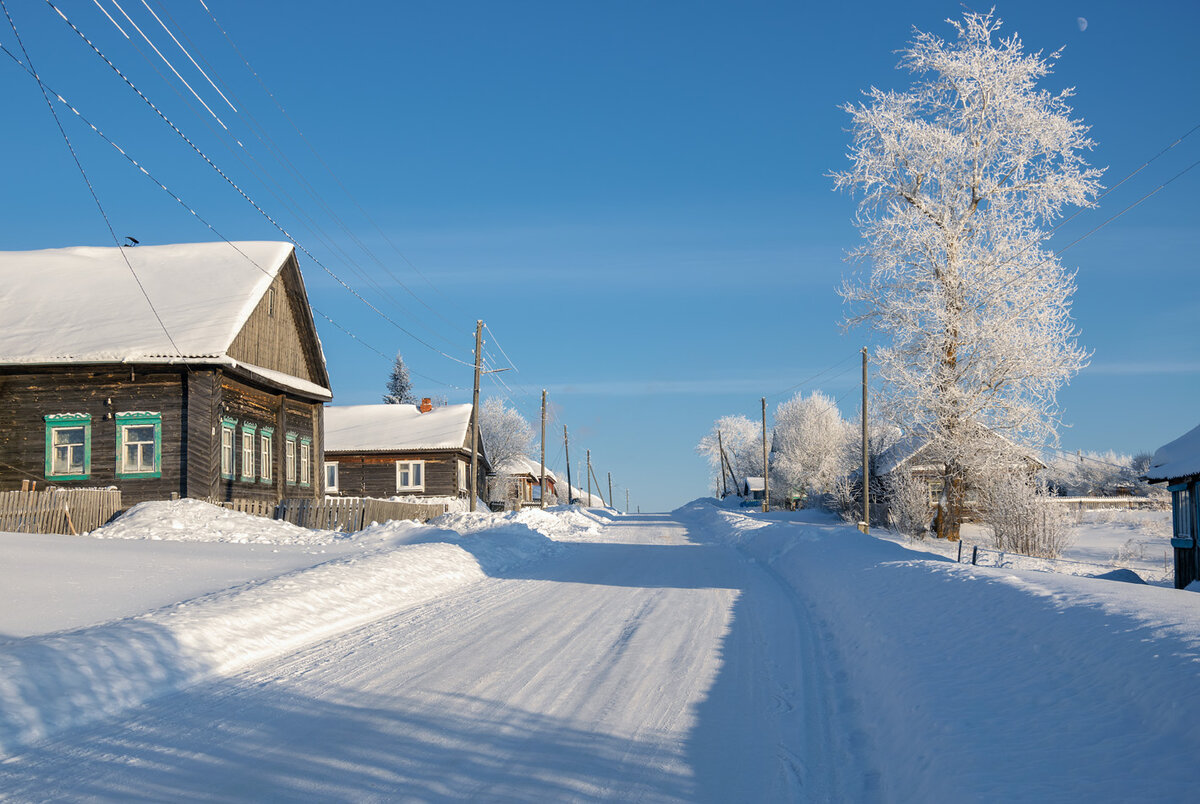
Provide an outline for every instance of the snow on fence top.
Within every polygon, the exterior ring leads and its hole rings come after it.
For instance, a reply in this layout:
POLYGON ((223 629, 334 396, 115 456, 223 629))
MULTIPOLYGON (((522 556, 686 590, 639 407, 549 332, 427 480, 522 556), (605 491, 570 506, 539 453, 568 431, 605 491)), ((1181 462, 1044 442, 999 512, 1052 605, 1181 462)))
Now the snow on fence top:
POLYGON ((1182 436, 1159 448, 1152 457, 1149 470, 1145 473, 1148 481, 1157 482, 1200 474, 1200 425, 1182 436))
POLYGON ((456 449, 463 448, 467 438, 472 406, 468 404, 446 405, 422 414, 417 406, 406 404, 379 404, 375 405, 333 406, 325 408, 325 452, 351 452, 456 449))
POLYGON ((293 251, 290 243, 255 241, 251 242, 182 244, 128 248, 80 247, 0 253, 0 278, 5 290, 0 296, 0 364, 36 364, 78 362, 164 362, 203 358, 222 358, 258 303, 293 251))

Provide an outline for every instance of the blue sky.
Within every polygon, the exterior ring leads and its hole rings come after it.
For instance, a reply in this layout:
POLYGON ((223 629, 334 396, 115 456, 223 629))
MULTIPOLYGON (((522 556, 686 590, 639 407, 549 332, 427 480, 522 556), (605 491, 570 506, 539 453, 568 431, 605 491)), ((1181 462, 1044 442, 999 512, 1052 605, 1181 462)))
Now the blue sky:
MULTIPOLYGON (((951 36, 944 19, 962 13, 958 3, 643 3, 255 3, 205 2, 289 116, 282 115, 197 1, 149 2, 239 110, 230 109, 138 0, 120 3, 230 130, 227 134, 128 25, 126 40, 95 4, 76 1, 61 9, 188 137, 316 257, 421 341, 378 317, 301 253, 312 303, 358 339, 318 318, 338 404, 377 402, 390 366, 377 352, 405 354, 419 393, 469 402, 470 362, 474 321, 487 321, 490 362, 518 368, 485 380, 484 395, 505 394, 533 421, 543 387, 553 402, 551 462, 562 468, 561 424, 571 428, 573 462, 589 448, 601 481, 611 471, 619 502, 661 511, 707 492, 709 472, 693 447, 721 414, 758 415, 760 396, 777 406, 805 378, 835 367, 798 391, 825 390, 852 416, 857 411, 858 351, 871 335, 840 329, 843 252, 856 243, 852 199, 833 192, 827 174, 845 162, 847 116, 837 108, 869 86, 900 87, 909 79, 893 67, 914 26, 951 36)), ((1195 426, 1200 364, 1197 342, 1200 167, 1065 252, 1064 263, 1078 272, 1074 316, 1093 363, 1061 393, 1066 449, 1138 451, 1156 447, 1195 426)), ((1106 166, 1109 187, 1200 123, 1200 50, 1194 46, 1200 8, 1192 2, 1043 2, 998 3, 996 11, 1033 51, 1066 48, 1046 88, 1076 87, 1075 112, 1093 128, 1093 165, 1106 166)), ((47 4, 8 3, 22 40, 43 79, 229 239, 281 239, 281 235, 166 126, 47 4)), ((0 209, 6 251, 112 242, 34 81, 0 53, 7 125, 0 127, 6 181, 0 209)), ((154 244, 219 239, 67 111, 62 121, 118 234, 154 244)), ((1200 159, 1198 131, 1058 232, 1056 248, 1084 234, 1200 159)), ((20 56, 14 32, 3 24, 0 44, 20 56)), ((113 0, 98 2, 124 24, 113 0)))

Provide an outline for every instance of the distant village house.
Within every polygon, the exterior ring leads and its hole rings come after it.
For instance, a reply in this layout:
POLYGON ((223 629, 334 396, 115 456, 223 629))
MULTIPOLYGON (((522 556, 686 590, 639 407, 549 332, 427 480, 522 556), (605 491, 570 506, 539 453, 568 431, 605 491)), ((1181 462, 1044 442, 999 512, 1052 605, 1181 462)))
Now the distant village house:
MULTIPOLYGON (((387 404, 327 407, 325 413, 325 487, 329 495, 376 497, 469 497, 471 453, 471 404, 459 404, 433 407, 429 398, 419 405, 387 404)), ((491 470, 480 442, 477 479, 475 492, 480 499, 486 499, 486 477, 491 470)))

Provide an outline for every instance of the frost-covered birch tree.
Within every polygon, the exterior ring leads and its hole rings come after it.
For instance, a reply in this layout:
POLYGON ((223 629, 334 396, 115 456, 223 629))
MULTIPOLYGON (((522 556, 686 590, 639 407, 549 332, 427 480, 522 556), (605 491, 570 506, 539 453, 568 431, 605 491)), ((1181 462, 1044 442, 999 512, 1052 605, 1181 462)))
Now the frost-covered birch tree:
POLYGON ((533 428, 518 411, 506 405, 501 398, 492 397, 485 400, 479 407, 479 428, 485 454, 493 466, 497 467, 512 458, 529 455, 535 435, 533 428))
POLYGON ((771 473, 773 489, 778 489, 780 495, 795 491, 810 490, 817 493, 828 492, 836 479, 850 471, 856 434, 855 428, 843 418, 831 398, 818 390, 806 397, 799 394, 781 404, 775 411, 771 445, 771 473))
POLYGON ((1026 53, 1018 36, 999 37, 1001 22, 990 14, 966 13, 961 21, 950 21, 957 34, 953 42, 919 31, 900 59, 914 81, 907 91, 869 90, 864 101, 844 107, 853 120, 848 170, 833 174, 836 186, 859 197, 857 224, 864 242, 849 256, 870 270, 847 281, 841 292, 850 306, 849 323, 867 323, 883 337, 874 354, 890 413, 901 427, 929 435, 945 460, 945 490, 938 518, 938 536, 956 538, 965 479, 975 461, 987 460, 994 444, 1036 445, 1054 437, 1057 420, 1056 391, 1088 361, 1069 316, 1074 277, 1046 247, 1048 225, 1068 206, 1092 205, 1101 171, 1089 168, 1081 155, 1093 145, 1082 122, 1071 118, 1070 89, 1054 94, 1038 86, 1060 54, 1026 53), (979 437, 987 429, 1006 439, 979 437))

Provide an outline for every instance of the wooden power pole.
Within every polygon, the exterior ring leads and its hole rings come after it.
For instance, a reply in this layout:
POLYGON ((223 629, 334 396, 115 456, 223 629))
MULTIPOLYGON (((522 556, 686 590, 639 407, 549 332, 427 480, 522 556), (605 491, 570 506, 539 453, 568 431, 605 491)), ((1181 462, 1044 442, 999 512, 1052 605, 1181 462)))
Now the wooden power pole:
POLYGON ((571 478, 571 466, 569 456, 569 441, 568 437, 567 426, 563 426, 564 447, 566 463, 567 483, 568 483, 567 494, 568 498, 567 505, 573 504, 571 478))
POLYGON ((608 483, 609 498, 609 503, 615 510, 615 499, 613 495, 612 488, 611 472, 607 472, 608 483))
POLYGON ((769 473, 766 422, 766 400, 764 396, 762 399, 762 428, 764 488, 763 513, 767 513, 769 509, 769 473))
POLYGON ((471 419, 472 441, 469 499, 469 511, 475 512, 477 507, 476 501, 478 485, 477 481, 478 465, 479 431, 478 420, 479 396, 482 350, 482 336, 483 320, 477 320, 477 327, 475 343, 474 387, 471 419))
POLYGON ((863 346, 862 353, 862 467, 863 489, 863 512, 862 529, 863 533, 869 533, 870 521, 870 498, 869 485, 870 481, 869 466, 868 433, 868 415, 867 411, 868 397, 868 353, 867 348, 863 346))
POLYGON ((541 403, 541 455, 540 478, 540 508, 545 508, 546 488, 545 454, 546 424, 546 390, 543 388, 541 403))
POLYGON ((720 476, 721 482, 720 496, 723 500, 728 494, 727 484, 725 478, 726 463, 724 453, 722 435, 720 430, 718 430, 719 457, 721 466, 720 476))
POLYGON ((590 448, 586 452, 586 467, 587 489, 587 506, 591 507, 592 503, 591 482, 590 448))

